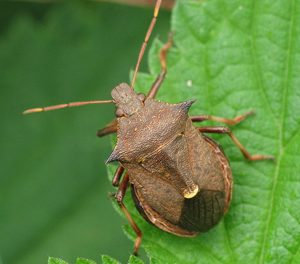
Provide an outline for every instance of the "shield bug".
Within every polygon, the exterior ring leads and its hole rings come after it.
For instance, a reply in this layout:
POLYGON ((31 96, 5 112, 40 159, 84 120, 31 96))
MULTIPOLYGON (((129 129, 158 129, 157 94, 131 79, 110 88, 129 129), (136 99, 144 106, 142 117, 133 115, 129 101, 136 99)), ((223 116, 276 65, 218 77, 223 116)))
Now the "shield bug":
POLYGON ((141 61, 160 9, 161 0, 157 0, 155 5, 154 14, 138 57, 131 85, 123 83, 114 88, 111 93, 113 100, 80 102, 26 110, 25 113, 29 113, 45 111, 88 104, 114 103, 116 107, 116 119, 98 132, 99 137, 117 132, 117 143, 107 162, 118 162, 119 166, 114 175, 112 184, 118 187, 115 197, 117 201, 137 236, 134 246, 134 253, 138 252, 142 237, 142 233, 124 204, 123 199, 129 186, 137 209, 146 220, 164 231, 180 236, 189 237, 208 230, 217 224, 229 208, 232 191, 232 174, 229 162, 218 144, 203 133, 214 133, 227 134, 248 160, 255 160, 272 159, 272 156, 262 155, 251 155, 234 135, 228 127, 195 127, 192 123, 210 120, 220 122, 230 125, 234 125, 239 123, 253 112, 249 112, 232 119, 228 119, 209 115, 189 116, 188 112, 194 101, 190 100, 175 104, 171 104, 155 100, 156 95, 166 75, 167 70, 166 63, 167 52, 172 47, 172 38, 164 45, 160 51, 161 72, 146 95, 136 92, 133 88, 141 61))

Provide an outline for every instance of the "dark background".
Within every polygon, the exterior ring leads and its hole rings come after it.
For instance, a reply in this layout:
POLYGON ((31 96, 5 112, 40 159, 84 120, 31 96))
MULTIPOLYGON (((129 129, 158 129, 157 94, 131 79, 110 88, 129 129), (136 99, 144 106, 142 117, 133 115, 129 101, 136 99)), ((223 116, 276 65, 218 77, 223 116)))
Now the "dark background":
MULTIPOLYGON (((74 101, 110 98, 110 90, 120 82, 129 82, 129 73, 134 67, 140 46, 152 15, 153 8, 130 7, 123 5, 85 1, 70 1, 44 4, 29 2, 12 2, 0 1, 0 109, 1 113, 0 150, 0 263, 46 263, 48 256, 60 257, 72 263, 79 256, 100 261, 101 254, 108 254, 125 263, 132 251, 133 243, 126 238, 122 231, 122 225, 127 222, 114 210, 108 193, 114 191, 108 179, 104 162, 111 151, 109 138, 96 138, 96 132, 113 118, 114 107, 109 105, 90 106, 24 116, 20 113, 27 108, 56 104, 74 101)), ((162 10, 153 36, 166 40, 169 28, 170 12, 162 10)), ((147 56, 142 66, 142 71, 147 71, 147 56)))

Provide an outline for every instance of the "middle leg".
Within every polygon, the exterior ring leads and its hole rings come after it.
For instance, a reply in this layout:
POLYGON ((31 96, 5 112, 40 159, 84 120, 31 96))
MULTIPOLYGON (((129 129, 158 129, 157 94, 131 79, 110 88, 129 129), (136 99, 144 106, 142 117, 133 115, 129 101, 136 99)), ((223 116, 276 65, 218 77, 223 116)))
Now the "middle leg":
POLYGON ((112 185, 115 186, 119 186, 119 183, 121 178, 124 173, 125 170, 123 166, 120 165, 115 172, 112 182, 112 185))

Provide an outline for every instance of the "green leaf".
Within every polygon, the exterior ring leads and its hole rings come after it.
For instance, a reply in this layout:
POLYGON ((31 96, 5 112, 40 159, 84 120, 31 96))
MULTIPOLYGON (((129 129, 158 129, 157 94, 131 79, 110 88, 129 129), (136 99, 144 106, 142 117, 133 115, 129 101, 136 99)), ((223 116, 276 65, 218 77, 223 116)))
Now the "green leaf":
POLYGON ((69 264, 61 259, 57 258, 49 257, 48 262, 48 264, 69 264))
MULTIPOLYGON (((102 255, 102 263, 105 264, 120 264, 120 262, 106 255, 102 255)), ((129 259, 128 264, 143 264, 144 262, 139 258, 133 255, 131 255, 129 259)), ((50 257, 48 261, 48 264, 68 264, 68 263, 60 259, 50 257)), ((77 258, 76 263, 77 264, 96 264, 96 262, 94 261, 82 258, 77 258)))
MULTIPOLYGON (((252 109, 256 112, 255 116, 249 118, 231 130, 252 154, 260 153, 274 155, 277 161, 266 161, 252 162, 246 161, 227 136, 215 137, 223 147, 231 163, 234 179, 233 199, 229 212, 217 227, 195 238, 180 238, 162 231, 149 224, 140 217, 134 207, 130 197, 126 197, 125 202, 144 235, 142 244, 150 258, 156 258, 155 263, 299 263, 300 233, 300 162, 299 158, 300 140, 299 126, 300 120, 300 2, 292 0, 288 1, 252 0, 210 1, 178 0, 172 16, 172 28, 175 44, 168 56, 168 73, 157 99, 173 103, 191 99, 197 99, 191 110, 191 115, 208 114, 227 117, 234 117, 252 109)), ((161 44, 157 43, 151 50, 150 65, 151 75, 139 74, 136 90, 146 92, 159 72, 158 50, 161 44)), ((125 231, 133 240, 136 236, 130 227, 126 226, 125 231)))
POLYGON ((82 258, 77 258, 76 260, 76 264, 98 264, 96 262, 88 259, 82 258))
MULTIPOLYGON (((105 264, 120 264, 120 262, 106 255, 102 255, 102 263, 105 264)), ((133 255, 131 255, 129 259, 128 264, 143 264, 144 262, 139 258, 133 255)), ((48 264, 68 264, 68 263, 60 259, 50 257, 48 260, 48 264)), ((82 258, 77 258, 76 263, 77 264, 96 264, 96 262, 94 261, 82 258)))
POLYGON ((131 255, 129 259, 129 260, 128 264, 144 264, 144 262, 139 258, 133 255, 131 255))
POLYGON ((108 256, 104 255, 102 257, 102 264, 119 264, 121 263, 116 260, 108 256))

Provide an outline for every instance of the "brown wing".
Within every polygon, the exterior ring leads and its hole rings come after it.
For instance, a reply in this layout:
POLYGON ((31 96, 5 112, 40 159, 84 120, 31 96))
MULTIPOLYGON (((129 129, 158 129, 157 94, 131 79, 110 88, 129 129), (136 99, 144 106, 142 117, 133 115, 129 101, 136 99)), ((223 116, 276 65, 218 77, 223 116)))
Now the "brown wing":
POLYGON ((218 223, 226 211, 228 207, 231 195, 231 185, 232 181, 230 168, 227 160, 219 146, 210 139, 200 135, 194 127, 189 127, 186 131, 186 144, 189 146, 182 146, 182 149, 187 149, 189 158, 186 162, 190 163, 189 170, 191 180, 199 186, 200 192, 194 197, 190 199, 185 199, 175 183, 179 173, 172 174, 168 167, 169 175, 162 175, 161 166, 158 162, 159 152, 154 160, 156 163, 151 164, 151 170, 149 170, 150 166, 144 167, 140 164, 124 164, 129 173, 130 179, 133 189, 133 196, 136 202, 136 205, 141 214, 152 223, 163 230, 181 236, 192 236, 200 232, 206 231, 218 223), (174 176, 174 181, 171 180, 174 176))
POLYGON ((190 231, 186 229, 180 225, 180 220, 182 207, 184 203, 184 198, 180 195, 167 183, 160 182, 155 184, 155 189, 151 193, 144 190, 146 189, 151 190, 152 185, 148 180, 146 184, 144 181, 144 188, 136 188, 136 185, 132 184, 132 195, 137 209, 144 218, 149 222, 153 224, 159 228, 167 232, 172 233, 179 236, 193 236, 197 235, 198 231, 190 231))

